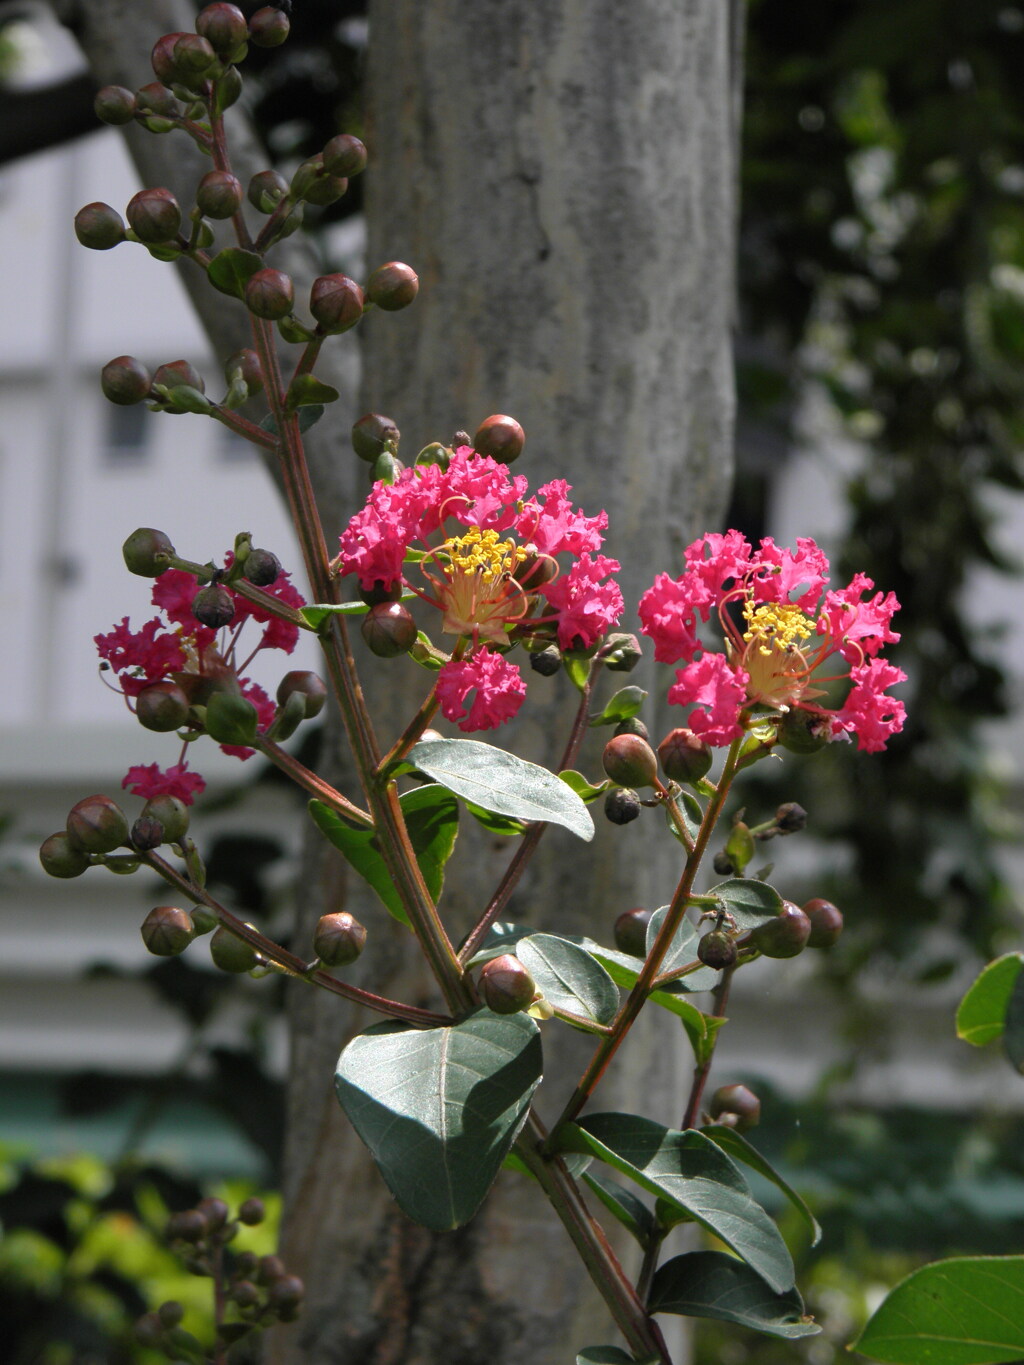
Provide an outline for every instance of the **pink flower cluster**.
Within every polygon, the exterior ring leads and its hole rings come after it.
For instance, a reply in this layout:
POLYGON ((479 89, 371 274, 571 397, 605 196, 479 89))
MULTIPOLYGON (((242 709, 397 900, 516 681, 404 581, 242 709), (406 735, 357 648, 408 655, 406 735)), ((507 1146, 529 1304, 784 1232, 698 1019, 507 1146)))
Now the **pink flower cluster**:
POLYGON ((752 725, 795 712, 803 712, 810 734, 827 740, 855 734, 860 749, 876 753, 904 726, 905 705, 887 692, 907 675, 879 655, 884 645, 900 640, 890 625, 899 605, 893 593, 872 593, 873 581, 859 572, 843 590, 826 589, 830 564, 813 539, 798 539, 796 551, 779 547, 768 537, 755 550, 739 532, 708 534, 686 548, 684 572, 676 579, 661 573, 638 605, 643 631, 654 641, 657 661, 684 664, 667 696, 670 702, 690 708, 689 727, 711 745, 728 745, 752 725), (716 613, 724 635, 725 653, 707 651, 697 631, 716 613), (840 707, 825 707, 826 687, 843 679, 851 684, 840 707), (822 668, 827 659, 843 662, 837 671, 822 668))
POLYGON ((340 538, 339 573, 356 574, 363 590, 403 585, 443 612, 442 630, 461 638, 455 657, 442 667, 436 684, 441 713, 466 732, 493 728, 514 717, 527 690, 517 667, 504 657, 514 626, 521 633, 553 622, 561 648, 589 648, 616 624, 624 606, 621 591, 611 575, 620 570, 618 562, 599 553, 608 514, 587 517, 569 502, 570 486, 563 480, 551 481, 529 497, 525 477, 511 475, 507 467, 464 446, 454 452, 446 470, 432 464, 404 469, 392 485, 378 482, 340 538), (571 565, 563 570, 558 555, 571 556, 571 565))
MULTIPOLYGON (((189 699, 200 700, 205 688, 228 681, 257 709, 259 729, 264 732, 274 718, 276 706, 261 686, 242 675, 257 653, 268 648, 292 653, 298 640, 299 628, 231 591, 235 617, 220 633, 198 622, 190 609, 199 589, 193 575, 171 568, 154 580, 152 603, 161 609, 161 615, 146 622, 139 631, 132 632, 128 616, 108 633, 94 637, 98 653, 117 677, 118 687, 129 704, 148 688, 168 681, 179 685, 189 699), (249 619, 264 626, 260 638, 245 658, 239 661, 239 640, 243 628, 249 619)), ((162 771, 157 764, 132 766, 121 786, 146 799, 167 793, 190 805, 207 784, 182 761, 162 771)), ((298 609, 305 601, 283 573, 272 586, 262 590, 286 606, 298 609)), ((255 751, 244 746, 220 745, 225 752, 245 760, 255 751)))

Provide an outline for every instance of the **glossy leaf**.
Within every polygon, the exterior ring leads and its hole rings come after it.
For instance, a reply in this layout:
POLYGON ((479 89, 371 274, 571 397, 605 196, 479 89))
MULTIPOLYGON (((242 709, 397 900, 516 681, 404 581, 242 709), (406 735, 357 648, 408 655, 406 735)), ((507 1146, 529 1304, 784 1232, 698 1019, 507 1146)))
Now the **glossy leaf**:
POLYGON ((554 774, 541 767, 479 741, 454 739, 420 741, 410 752, 409 758, 417 768, 457 795, 498 814, 529 821, 544 821, 564 826, 584 840, 592 839, 594 831, 593 821, 583 801, 554 774))
POLYGON ((773 1292, 749 1266, 721 1252, 699 1251, 678 1256, 664 1263, 655 1274, 648 1303, 651 1312, 665 1312, 687 1316, 712 1318, 742 1325, 772 1336, 792 1339, 816 1334, 822 1329, 804 1316, 802 1299, 795 1287, 781 1293, 773 1292))
POLYGON ((753 879, 733 878, 712 887, 709 893, 719 898, 725 908, 732 916, 738 929, 745 931, 752 929, 780 912, 782 908, 782 898, 776 890, 764 882, 753 879))
POLYGON ((599 1024, 608 1025, 614 1019, 619 1003, 619 992, 606 970, 585 950, 566 939, 549 934, 539 933, 524 937, 516 943, 515 954, 531 974, 539 990, 552 1007, 588 1018, 599 1024))
MULTIPOLYGON (((348 616, 362 616, 370 611, 370 605, 360 600, 336 604, 308 604, 298 609, 300 614, 311 628, 317 629, 330 617, 335 615, 348 616)), ((400 600, 408 600, 416 595, 410 592, 404 592, 400 600)))
POLYGON ((216 254, 210 262, 208 268, 208 277, 215 288, 220 292, 239 299, 244 299, 246 284, 253 274, 264 268, 265 261, 258 254, 235 247, 227 247, 216 254))
POLYGON ((589 717, 588 724, 592 727, 613 725, 634 717, 638 714, 648 694, 645 690, 635 685, 629 685, 616 692, 608 702, 601 712, 589 717))
POLYGON ((657 1221, 651 1209, 629 1190, 617 1182, 610 1179, 597 1168, 583 1174, 583 1179, 608 1210, 630 1233, 641 1246, 646 1248, 657 1230, 657 1221))
POLYGON ((786 1197, 804 1220, 812 1236, 812 1245, 817 1245, 822 1235, 821 1228, 805 1201, 754 1147, 735 1129, 719 1124, 711 1124, 702 1128, 701 1132, 713 1141, 735 1160, 742 1162, 776 1186, 786 1197))
POLYGON ((996 1365, 1000 1362, 1017 1362, 1024 1354, 1024 1256, 964 1257, 932 1263, 912 1273, 892 1290, 868 1322, 852 1349, 888 1365, 996 1365))
POLYGON ((290 411, 314 404, 324 405, 337 401, 340 396, 339 391, 310 374, 302 374, 292 381, 286 395, 286 406, 290 411))
POLYGON ((1010 952, 987 965, 968 990, 961 1001, 956 1016, 956 1029, 958 1037, 974 1046, 982 1046, 1002 1036, 1004 1031, 1006 1014, 1014 987, 1024 965, 1024 955, 1010 952))
MULTIPOLYGON (((698 935, 694 926, 685 916, 674 934, 659 971, 664 972, 674 970, 695 960, 698 935)), ((649 955, 671 907, 663 906, 653 912, 646 931, 646 950, 649 955)))
POLYGON ((604 794, 612 784, 609 779, 596 786, 590 783, 582 774, 575 770, 566 770, 559 772, 558 777, 570 787, 585 803, 590 804, 604 794))
POLYGON ((647 1190, 662 1197, 709 1230, 747 1262, 777 1293, 790 1289, 795 1281, 792 1259, 774 1223, 752 1196, 741 1171, 721 1149, 696 1130, 674 1131, 641 1116, 609 1113, 587 1116, 577 1125, 567 1125, 561 1144, 571 1151, 586 1150, 619 1170, 647 1190))
POLYGON ((1024 1072, 1024 976, 1019 975, 1013 986, 1005 1015, 1004 1048, 1010 1061, 1019 1072, 1024 1072))
MULTIPOLYGON (((400 800, 411 842, 430 894, 436 902, 442 892, 445 865, 453 850, 458 828, 458 803, 450 793, 436 784, 430 784, 402 794, 400 800)), ((374 890, 392 916, 404 924, 408 921, 392 879, 383 858, 377 849, 375 831, 356 827, 321 802, 314 800, 309 803, 310 815, 322 833, 374 890)))
POLYGON ((420 1031, 390 1020, 355 1038, 340 1055, 336 1076, 336 1090, 343 1109, 369 1151, 400 1207, 409 1217, 436 1232, 463 1226, 480 1207, 523 1122, 543 1068, 538 1026, 525 1013, 501 1016, 482 1009, 450 1027, 420 1031))

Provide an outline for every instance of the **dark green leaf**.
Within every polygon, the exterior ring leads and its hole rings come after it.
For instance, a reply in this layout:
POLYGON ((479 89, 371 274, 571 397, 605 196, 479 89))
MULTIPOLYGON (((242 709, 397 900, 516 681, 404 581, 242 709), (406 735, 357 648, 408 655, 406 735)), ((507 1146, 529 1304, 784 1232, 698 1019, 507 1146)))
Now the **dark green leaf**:
MULTIPOLYGON (((697 931, 691 922, 684 916, 671 940, 668 950, 663 960, 660 971, 665 972, 671 971, 690 963, 696 959, 697 931)), ((654 911, 648 924, 646 934, 646 950, 649 955, 670 908, 669 906, 664 906, 654 911)))
POLYGON ((712 1140, 734 1159, 743 1162, 777 1187, 793 1205, 806 1223, 811 1233, 813 1245, 817 1245, 821 1237, 821 1228, 805 1201, 746 1139, 734 1129, 720 1124, 711 1124, 702 1128, 701 1132, 712 1140))
POLYGON ((782 907, 782 898, 776 890, 764 882, 752 879, 732 878, 711 888, 709 894, 718 897, 735 922, 738 929, 745 931, 753 928, 779 913, 782 907))
MULTIPOLYGON (((431 895, 435 901, 439 899, 443 885, 445 863, 451 854, 457 833, 458 804, 451 794, 437 784, 430 784, 405 793, 399 798, 414 851, 431 895)), ((375 891, 391 915, 405 925, 408 921, 392 879, 377 846, 374 831, 356 827, 321 802, 314 800, 309 803, 310 814, 319 829, 375 891)))
POLYGON ((618 1169, 653 1194, 660 1195, 709 1230, 747 1262, 777 1293, 788 1290, 795 1284, 792 1259, 774 1223, 752 1197, 743 1175, 727 1155, 697 1130, 674 1131, 641 1116, 611 1113, 588 1116, 577 1125, 567 1125, 562 1141, 567 1150, 586 1150, 618 1169))
POLYGON ((541 1043, 536 1023, 523 1013, 501 1016, 483 1010, 450 1027, 419 1031, 393 1021, 375 1026, 352 1041, 340 1055, 335 1086, 341 1104, 404 1213, 435 1232, 465 1225, 482 1203, 526 1115, 531 1096, 541 1077, 541 1043))
POLYGON ((613 725, 634 717, 638 714, 648 694, 644 689, 634 685, 629 685, 616 692, 601 712, 589 718, 588 723, 591 727, 613 725))
POLYGON ((311 374, 306 373, 299 376, 292 381, 286 396, 286 406, 292 410, 313 404, 325 405, 337 401, 340 396, 338 390, 324 383, 311 374))
POLYGON ((804 1316, 802 1299, 794 1287, 783 1293, 773 1293, 758 1274, 747 1265, 721 1252, 699 1251, 678 1256, 663 1264, 655 1274, 648 1304, 650 1311, 719 1319, 752 1328, 768 1335, 785 1338, 798 1338, 818 1333, 822 1329, 804 1316))
POLYGON ((225 692, 215 692, 206 706, 204 727, 210 736, 220 744, 251 746, 257 733, 258 716, 254 705, 243 697, 225 692))
POLYGON ((987 1365, 1018 1361, 1024 1354, 1024 1256, 964 1257, 932 1263, 912 1273, 892 1290, 868 1322, 852 1349, 888 1365, 987 1365))
POLYGON ((244 300, 246 283, 256 272, 264 268, 264 261, 258 254, 235 247, 228 247, 217 253, 210 262, 208 268, 208 277, 216 289, 225 294, 244 300))
POLYGON ((974 1046, 982 1046, 1002 1036, 1010 1000, 1024 964, 1024 954, 1010 952, 987 965, 963 997, 956 1014, 956 1029, 958 1037, 974 1046))
POLYGON ((657 1229, 657 1222, 651 1210, 629 1190, 609 1178, 597 1168, 584 1174, 583 1179, 613 1216, 626 1228, 642 1247, 646 1248, 657 1229))
POLYGON ((583 1016, 601 1024, 610 1024, 618 1009, 619 993, 607 971, 585 950, 563 938, 541 933, 522 938, 516 945, 516 954, 531 974, 539 990, 554 1008, 583 1016))
POLYGON ((417 768, 459 796, 496 813, 530 821, 546 821, 564 826, 584 840, 592 839, 594 831, 592 819, 583 802, 565 783, 548 770, 479 741, 452 739, 419 742, 410 752, 409 758, 417 768))
POLYGON ((1018 975, 1012 990, 1006 1012, 1005 1021, 1004 1047, 1009 1060, 1019 1072, 1024 1071, 1024 976, 1018 975))
MULTIPOLYGON (((304 433, 317 423, 323 415, 325 410, 319 403, 301 407, 297 414, 298 425, 300 433, 304 433)), ((278 424, 272 414, 268 414, 259 422, 260 427, 273 435, 279 434, 278 424)))

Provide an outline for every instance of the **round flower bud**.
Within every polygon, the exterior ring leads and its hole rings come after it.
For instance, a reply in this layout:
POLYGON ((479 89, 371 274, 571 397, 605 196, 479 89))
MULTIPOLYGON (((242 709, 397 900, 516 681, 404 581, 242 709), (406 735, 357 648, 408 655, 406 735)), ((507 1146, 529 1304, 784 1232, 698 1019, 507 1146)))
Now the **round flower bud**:
POLYGON ((648 727, 636 717, 631 717, 618 723, 613 732, 615 736, 624 735, 635 735, 649 743, 649 734, 648 727))
POLYGON ((549 645, 540 651, 529 655, 530 668, 542 676, 548 677, 556 675, 560 671, 562 662, 560 650, 554 645, 549 645))
POLYGON ((202 214, 217 220, 230 218, 240 208, 243 197, 243 189, 240 181, 230 172, 219 170, 212 170, 204 175, 197 186, 196 195, 196 204, 202 214))
POLYGON ((607 819, 614 824, 621 825, 629 823, 638 818, 641 812, 641 805, 639 797, 635 791, 624 787, 618 787, 609 791, 606 795, 604 805, 604 811, 607 819))
POLYGON ((249 1280, 239 1280, 230 1288, 228 1297, 242 1308, 255 1307, 261 1300, 260 1290, 249 1280))
POLYGON ((246 942, 239 938, 228 929, 221 926, 214 933, 210 941, 210 953, 215 965, 226 972, 238 974, 247 972, 257 965, 258 959, 256 951, 246 942))
POLYGON ((287 15, 281 10, 265 6, 254 13, 249 20, 249 34, 254 44, 263 47, 276 47, 286 40, 290 31, 290 22, 287 15))
POLYGON ((211 585, 200 590, 192 601, 192 614, 202 624, 216 630, 228 624, 235 615, 234 601, 231 593, 221 585, 211 585))
POLYGON ((395 657, 409 651, 417 639, 417 628, 411 613, 399 602, 386 602, 373 606, 361 622, 361 633, 367 645, 374 654, 383 658, 395 657))
POLYGON ((807 946, 813 948, 829 948, 837 941, 843 930, 844 920, 842 912, 832 903, 822 898, 813 898, 802 907, 804 913, 810 921, 811 929, 807 941, 807 946))
POLYGON ((162 531, 154 531, 152 527, 140 526, 137 531, 133 531, 121 548, 129 573, 136 573, 142 579, 158 579, 164 570, 169 568, 168 559, 176 551, 162 531))
POLYGON ((807 944, 811 931, 811 921, 802 909, 791 902, 784 900, 781 912, 758 925, 750 934, 750 941, 766 958, 790 958, 800 953, 807 944))
POLYGON ((325 703, 328 689, 322 679, 314 672, 302 670, 293 670, 283 677, 277 688, 276 699, 279 706, 284 706, 291 695, 298 693, 303 696, 305 703, 305 718, 310 719, 319 714, 325 703))
POLYGON ((261 213, 269 214, 289 192, 289 182, 279 172, 272 170, 264 170, 253 175, 249 182, 247 196, 251 205, 261 213))
POLYGON ((172 61, 175 71, 177 82, 191 88, 196 88, 207 78, 217 61, 217 56, 210 42, 198 33, 180 35, 173 45, 172 52, 172 61))
POLYGON ((605 667, 612 672, 632 672, 643 657, 642 647, 635 635, 617 632, 606 638, 602 651, 605 667))
POLYGON ((367 937, 367 930, 348 911, 324 915, 318 922, 314 937, 314 949, 321 962, 330 967, 346 966, 355 961, 362 953, 367 937))
POLYGON ((525 444, 525 433, 521 425, 511 416, 496 414, 485 419, 478 428, 473 439, 473 447, 480 455, 488 455, 505 464, 510 464, 516 460, 522 452, 525 444))
POLYGON ((77 877, 86 871, 91 864, 87 855, 73 844, 66 831, 61 831, 50 836, 42 842, 39 852, 40 863, 47 874, 56 878, 67 879, 77 877))
POLYGON ((363 291, 356 282, 343 274, 333 274, 316 278, 311 289, 309 307, 312 315, 325 333, 334 334, 344 332, 356 324, 362 316, 364 304, 363 291))
POLYGON ((250 396, 258 395, 263 390, 263 379, 262 370, 258 354, 252 349, 244 348, 233 353, 226 361, 224 367, 225 377, 230 385, 234 375, 239 373, 248 388, 250 396))
POLYGON ((133 120, 136 107, 136 100, 132 91, 120 86, 110 85, 99 90, 94 101, 94 109, 98 118, 103 122, 114 126, 127 124, 133 120))
POLYGON ((219 1198, 210 1196, 201 1200, 196 1207, 197 1211, 204 1217, 209 1230, 215 1232, 221 1230, 227 1222, 230 1210, 225 1201, 219 1198))
POLYGON ((624 787, 640 787, 653 786, 657 780, 657 761, 653 750, 646 740, 637 735, 626 734, 613 737, 605 746, 602 759, 605 772, 611 780, 624 787))
POLYGON ((530 973, 514 954, 505 954, 488 961, 481 969, 479 980, 480 992, 484 1002, 489 1009, 498 1014, 514 1014, 528 1008, 537 994, 536 985, 530 973))
POLYGON ((181 210, 173 194, 166 187, 141 190, 130 200, 126 209, 126 217, 137 238, 145 244, 161 244, 173 240, 178 234, 182 219, 181 210))
POLYGON ((386 584, 383 580, 375 580, 373 586, 369 588, 359 587, 359 596, 365 604, 372 607, 381 603, 399 601, 404 590, 401 579, 386 584))
POLYGON ((721 1123, 725 1122, 727 1114, 733 1119, 727 1125, 741 1132, 756 1126, 760 1119, 761 1105, 757 1096, 746 1086, 739 1084, 733 1084, 718 1088, 712 1097, 709 1108, 710 1116, 721 1123))
POLYGON ((347 178, 330 174, 325 171, 321 155, 310 159, 301 166, 292 181, 292 192, 310 204, 319 207, 326 207, 336 202, 346 193, 349 183, 347 178), (301 188, 301 196, 296 182, 301 188))
POLYGON ((201 393, 205 391, 205 383, 201 374, 191 363, 184 359, 180 359, 160 365, 153 375, 153 383, 162 385, 170 389, 182 386, 186 386, 196 389, 201 393))
POLYGON ((161 681, 143 690, 136 699, 136 717, 143 727, 156 732, 170 732, 183 726, 188 718, 189 702, 185 693, 178 685, 170 681, 161 681))
POLYGON ((242 571, 244 577, 256 587, 267 587, 276 582, 282 571, 280 561, 274 553, 260 548, 253 548, 245 559, 242 571))
POLYGON ((251 1197, 243 1202, 238 1211, 238 1219, 247 1226, 256 1226, 264 1221, 266 1214, 265 1206, 262 1200, 255 1197, 251 1197))
POLYGON ((153 380, 147 369, 134 357, 125 355, 113 359, 104 366, 101 372, 101 387, 106 399, 119 405, 132 405, 144 401, 151 390, 153 380))
POLYGON ((798 803, 790 802, 782 805, 777 809, 775 816, 775 823, 780 833, 789 834, 802 831, 806 828, 808 818, 807 813, 798 803))
POLYGON ((227 3, 209 4, 201 10, 195 22, 196 31, 205 38, 219 55, 226 56, 235 52, 248 39, 248 25, 242 12, 237 6, 227 3))
POLYGON ((351 438, 354 451, 360 459, 372 464, 384 451, 388 442, 397 448, 400 432, 396 425, 390 418, 381 414, 369 413, 361 417, 352 427, 351 438))
POLYGON ((735 941, 730 934, 722 930, 710 930, 699 939, 697 947, 697 958, 706 965, 716 969, 728 968, 736 962, 738 953, 735 941))
POLYGON ((706 775, 712 764, 712 752, 709 746, 692 731, 684 728, 677 728, 669 732, 658 746, 658 757, 664 774, 673 781, 691 783, 698 781, 706 775))
POLYGON ((142 1316, 135 1322, 133 1330, 136 1339, 143 1347, 159 1347, 164 1331, 163 1325, 156 1313, 150 1313, 142 1316))
POLYGON ((291 313, 294 302, 294 285, 289 276, 272 268, 264 268, 254 273, 245 285, 245 301, 250 311, 258 317, 270 320, 280 319, 291 313))
POLYGON ((260 1284, 270 1284, 287 1276, 287 1270, 281 1258, 275 1255, 265 1255, 260 1258, 256 1278, 260 1284))
POLYGON ((194 1208, 177 1212, 171 1215, 166 1225, 164 1235, 168 1242, 182 1241, 194 1244, 202 1240, 209 1230, 207 1219, 198 1208, 194 1208))
POLYGON ((621 951, 638 958, 646 958, 646 941, 647 929, 653 914, 651 910, 637 907, 624 912, 617 917, 614 927, 614 939, 616 947, 621 951))
POLYGON ((182 31, 164 35, 158 39, 151 52, 151 64, 154 72, 158 79, 166 85, 170 85, 179 79, 179 73, 174 60, 174 48, 177 40, 187 35, 182 31))
POLYGON ((188 807, 178 798, 166 794, 149 799, 144 806, 140 818, 149 817, 157 821, 162 827, 164 840, 169 843, 179 843, 187 832, 190 820, 188 807))
POLYGON ((293 1320, 298 1314, 304 1294, 304 1284, 300 1278, 292 1275, 285 1275, 273 1281, 267 1292, 268 1306, 275 1310, 278 1317, 283 1321, 293 1320))
POLYGON ((822 724, 822 718, 810 712, 798 709, 791 709, 782 717, 777 730, 778 740, 787 751, 802 755, 808 755, 820 751, 829 741, 826 727, 822 724))
POLYGON ((324 167, 329 174, 340 177, 350 177, 360 173, 365 169, 367 162, 366 148, 360 139, 350 134, 338 134, 327 143, 323 150, 322 157, 324 167))
POLYGON ((173 118, 182 114, 181 106, 171 90, 158 81, 139 87, 136 96, 136 102, 140 111, 173 118))
POLYGON ((730 876, 735 874, 737 870, 731 858, 723 849, 714 854, 713 861, 713 869, 717 875, 730 876))
POLYGON ((168 906, 160 906, 153 909, 148 913, 141 927, 141 934, 148 952, 158 956, 177 956, 188 947, 195 935, 195 928, 189 914, 184 909, 168 906))
POLYGON ((130 839, 132 847, 138 851, 143 852, 158 848, 164 841, 164 830, 162 824, 151 816, 140 815, 131 826, 130 839))
POLYGON ((91 250, 109 250, 125 240, 125 226, 120 214, 113 208, 105 203, 98 201, 89 204, 80 209, 74 218, 74 230, 79 243, 91 250))
POLYGON ((128 843, 128 824, 124 813, 114 801, 104 795, 94 795, 80 801, 73 806, 67 817, 67 832, 71 843, 84 852, 94 854, 107 854, 128 843))
POLYGON ((417 295, 419 284, 418 277, 411 267, 401 262, 389 262, 375 269, 366 285, 366 299, 384 311, 397 311, 410 305, 417 295))
POLYGON ((184 1318, 184 1308, 180 1302, 169 1300, 160 1305, 157 1311, 158 1316, 164 1328, 172 1328, 178 1326, 184 1318))

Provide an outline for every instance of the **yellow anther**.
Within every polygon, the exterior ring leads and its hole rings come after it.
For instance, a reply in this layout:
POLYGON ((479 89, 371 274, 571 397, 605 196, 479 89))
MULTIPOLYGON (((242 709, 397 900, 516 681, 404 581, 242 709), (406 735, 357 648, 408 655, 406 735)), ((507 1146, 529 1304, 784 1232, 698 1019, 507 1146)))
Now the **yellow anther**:
POLYGON ((744 641, 755 644, 762 655, 768 656, 775 652, 787 652, 799 648, 801 642, 810 638, 813 633, 812 621, 796 606, 789 603, 771 603, 758 606, 749 600, 744 603, 743 614, 748 626, 743 636, 744 641))
POLYGON ((503 575, 510 575, 527 557, 526 551, 510 539, 500 540, 495 530, 470 527, 464 535, 452 538, 445 547, 449 557, 450 572, 456 570, 467 575, 476 575, 483 583, 489 583, 503 575))

